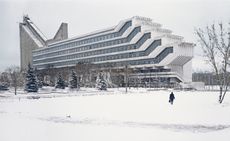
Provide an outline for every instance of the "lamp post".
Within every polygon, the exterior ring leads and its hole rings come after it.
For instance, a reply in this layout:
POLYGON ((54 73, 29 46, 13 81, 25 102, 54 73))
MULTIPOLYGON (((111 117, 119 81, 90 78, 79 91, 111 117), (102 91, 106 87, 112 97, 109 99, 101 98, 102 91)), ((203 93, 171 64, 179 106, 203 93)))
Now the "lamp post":
POLYGON ((150 72, 149 83, 149 90, 151 87, 151 67, 149 70, 150 71, 149 74, 150 72))
POLYGON ((125 92, 127 93, 127 89, 128 81, 128 65, 125 65, 125 88, 126 86, 125 90, 126 88, 125 92))

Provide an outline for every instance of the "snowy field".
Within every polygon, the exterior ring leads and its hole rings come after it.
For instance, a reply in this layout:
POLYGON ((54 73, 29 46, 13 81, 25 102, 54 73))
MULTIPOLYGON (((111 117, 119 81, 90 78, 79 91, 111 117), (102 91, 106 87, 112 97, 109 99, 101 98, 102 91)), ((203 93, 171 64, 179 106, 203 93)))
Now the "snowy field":
POLYGON ((184 91, 174 91, 176 99, 174 105, 168 104, 168 97, 171 91, 167 90, 160 90, 156 91, 143 89, 132 89, 126 94, 124 89, 109 89, 105 92, 100 92, 95 89, 82 89, 77 92, 68 92, 68 90, 60 91, 55 91, 47 88, 42 90, 37 94, 27 94, 20 92, 16 97, 10 92, 0 92, 0 141, 91 141, 168 141, 172 140, 179 141, 229 141, 230 137, 230 96, 228 93, 223 104, 218 104, 218 92, 184 91))

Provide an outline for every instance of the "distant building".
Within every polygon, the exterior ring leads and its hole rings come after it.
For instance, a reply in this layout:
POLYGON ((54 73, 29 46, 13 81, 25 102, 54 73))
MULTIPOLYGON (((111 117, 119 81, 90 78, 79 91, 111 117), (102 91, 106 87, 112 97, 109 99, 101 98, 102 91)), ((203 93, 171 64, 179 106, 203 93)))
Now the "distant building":
POLYGON ((161 24, 155 23, 151 19, 137 16, 124 20, 120 21, 118 25, 72 38, 68 38, 67 23, 62 24, 54 38, 50 40, 46 39, 29 18, 27 15, 23 19, 23 23, 20 23, 20 36, 21 58, 21 67, 24 68, 30 63, 39 70, 44 70, 51 67, 54 68, 59 68, 73 67, 80 63, 88 63, 96 65, 102 70, 109 67, 113 69, 122 69, 126 66, 132 69, 132 73, 129 74, 129 82, 137 82, 137 78, 142 84, 147 83, 162 83, 167 84, 171 83, 188 82, 192 82, 192 66, 191 61, 193 57, 193 52, 194 44, 192 43, 185 42, 181 36, 172 34, 172 31, 167 29, 162 28, 161 24))

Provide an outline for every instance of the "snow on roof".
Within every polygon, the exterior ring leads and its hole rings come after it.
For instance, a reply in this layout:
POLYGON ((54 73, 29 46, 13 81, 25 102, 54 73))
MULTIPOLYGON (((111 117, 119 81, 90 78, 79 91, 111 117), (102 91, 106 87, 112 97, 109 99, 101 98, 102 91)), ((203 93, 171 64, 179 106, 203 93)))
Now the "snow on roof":
POLYGON ((152 20, 153 19, 141 16, 133 16, 132 19, 144 21, 148 21, 151 22, 152 20))
POLYGON ((149 25, 155 27, 161 27, 162 25, 158 23, 152 21, 152 19, 150 18, 138 16, 134 16, 133 18, 132 16, 132 20, 134 20, 138 21, 143 25, 149 25))
POLYGON ((169 38, 180 40, 183 40, 185 38, 183 37, 178 35, 170 34, 166 34, 165 36, 169 38))
POLYGON ((23 28, 30 36, 39 47, 43 47, 43 45, 36 37, 30 30, 31 29, 27 29, 29 28, 25 26, 22 26, 23 28))
POLYGON ((39 35, 44 41, 48 40, 38 27, 29 19, 27 19, 27 20, 29 24, 39 35))
POLYGON ((179 44, 179 46, 184 47, 189 46, 193 47, 197 45, 196 44, 187 42, 183 42, 179 44))
POLYGON ((128 19, 123 20, 119 22, 119 24, 114 26, 99 30, 98 30, 84 34, 70 38, 63 40, 59 41, 49 44, 49 47, 58 43, 60 43, 73 40, 85 38, 90 37, 92 37, 105 34, 105 33, 109 33, 117 29, 120 29, 122 26, 123 25, 128 21, 132 20, 132 18, 128 18, 128 19))
POLYGON ((74 37, 59 41, 49 44, 49 46, 50 46, 60 43, 73 40, 85 38, 87 37, 91 37, 97 34, 101 34, 104 33, 109 32, 115 29, 116 26, 111 26, 113 27, 105 28, 107 29, 97 30, 93 32, 90 32, 85 34, 79 35, 74 37))

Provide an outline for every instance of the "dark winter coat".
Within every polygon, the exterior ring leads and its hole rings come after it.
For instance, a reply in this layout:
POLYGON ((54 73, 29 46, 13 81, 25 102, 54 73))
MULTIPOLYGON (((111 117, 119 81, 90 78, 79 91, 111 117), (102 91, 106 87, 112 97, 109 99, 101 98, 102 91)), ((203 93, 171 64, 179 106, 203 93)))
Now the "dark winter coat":
POLYGON ((170 101, 173 101, 175 98, 174 94, 172 92, 169 97, 170 101))

